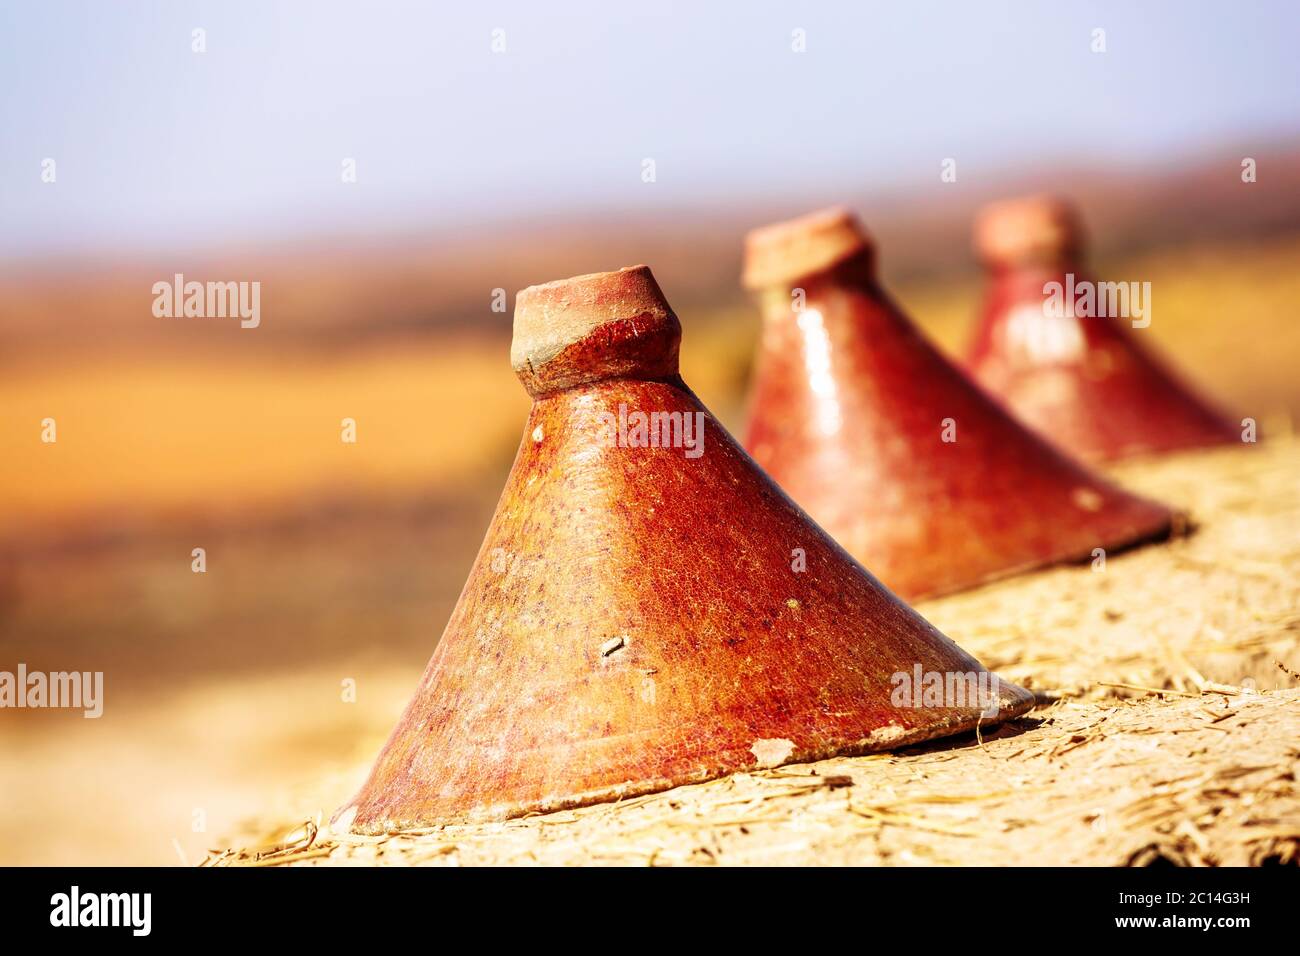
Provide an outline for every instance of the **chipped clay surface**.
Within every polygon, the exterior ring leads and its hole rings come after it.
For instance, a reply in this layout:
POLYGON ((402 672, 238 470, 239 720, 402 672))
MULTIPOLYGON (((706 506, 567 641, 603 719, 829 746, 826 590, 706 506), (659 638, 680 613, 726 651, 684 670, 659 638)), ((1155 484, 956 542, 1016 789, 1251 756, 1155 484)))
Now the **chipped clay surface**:
POLYGON ((1032 706, 1032 696, 1009 682, 997 682, 989 704, 955 700, 924 707, 893 703, 896 672, 983 675, 981 664, 882 587, 760 471, 677 375, 679 325, 650 275, 645 269, 580 277, 574 294, 561 282, 538 290, 552 313, 570 301, 593 302, 616 319, 593 329, 576 322, 573 340, 542 364, 516 370, 534 399, 516 459, 474 566, 419 686, 356 798, 342 808, 359 833, 451 822, 488 821, 651 792, 779 762, 869 751, 993 724, 1032 706), (702 455, 671 446, 611 446, 600 419, 626 407, 701 422, 702 455), (630 316, 616 309, 630 284, 630 316), (492 558, 511 556, 504 574, 492 558))

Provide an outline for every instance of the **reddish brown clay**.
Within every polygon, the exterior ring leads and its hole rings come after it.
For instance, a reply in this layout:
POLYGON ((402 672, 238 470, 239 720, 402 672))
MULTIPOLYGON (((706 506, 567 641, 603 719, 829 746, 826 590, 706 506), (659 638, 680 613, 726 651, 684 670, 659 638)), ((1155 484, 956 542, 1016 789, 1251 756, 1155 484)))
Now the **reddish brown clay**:
POLYGON ((367 833, 455 821, 499 819, 634 795, 759 767, 891 748, 965 730, 1022 712, 1032 705, 1030 694, 995 677, 880 585, 782 493, 729 436, 677 376, 679 324, 647 268, 637 267, 525 289, 517 299, 512 363, 534 400, 520 449, 474 567, 419 686, 359 794, 335 816, 336 824, 367 833), (989 683, 985 700, 901 698, 899 675, 959 675, 989 683), (635 426, 642 411, 700 423, 703 444, 687 448, 682 429, 644 447, 635 426))
POLYGON ((745 285, 759 292, 764 322, 752 393, 746 447, 762 467, 854 556, 907 600, 940 594, 1041 565, 1079 558, 1168 534, 1173 516, 1165 507, 1127 493, 1071 461, 1023 427, 941 356, 876 284, 873 245, 854 217, 838 208, 756 231, 747 239, 745 285))
POLYGON ((1062 315, 1044 309, 1051 283, 1079 290, 1092 281, 1084 263, 1084 240, 1077 214, 1071 205, 1052 197, 1032 197, 993 204, 983 211, 976 224, 975 245, 989 272, 988 292, 968 360, 969 373, 1027 423, 1069 452, 1086 460, 1097 461, 1240 441, 1239 429, 1190 390, 1140 340, 1142 335, 1129 318, 1114 316, 1083 317, 1070 308, 1062 315))

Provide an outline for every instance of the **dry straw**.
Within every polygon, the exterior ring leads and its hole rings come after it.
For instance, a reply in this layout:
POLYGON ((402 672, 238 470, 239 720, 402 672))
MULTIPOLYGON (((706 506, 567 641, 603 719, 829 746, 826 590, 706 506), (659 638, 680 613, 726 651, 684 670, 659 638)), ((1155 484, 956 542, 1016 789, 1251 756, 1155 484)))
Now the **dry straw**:
POLYGON ((214 851, 204 865, 385 864, 1064 864, 1139 865, 1162 861, 1190 865, 1300 862, 1300 799, 1294 774, 1300 754, 1300 501, 1296 493, 1300 441, 1279 436, 1267 444, 1124 466, 1123 480, 1188 509, 1200 527, 1188 538, 1109 559, 1104 570, 1061 568, 920 606, 925 616, 1006 676, 1036 689, 1041 706, 1029 716, 994 731, 898 752, 743 774, 616 803, 500 823, 361 837, 320 830, 318 810, 335 805, 353 781, 330 780, 301 796, 288 797, 230 843, 247 848, 214 851))

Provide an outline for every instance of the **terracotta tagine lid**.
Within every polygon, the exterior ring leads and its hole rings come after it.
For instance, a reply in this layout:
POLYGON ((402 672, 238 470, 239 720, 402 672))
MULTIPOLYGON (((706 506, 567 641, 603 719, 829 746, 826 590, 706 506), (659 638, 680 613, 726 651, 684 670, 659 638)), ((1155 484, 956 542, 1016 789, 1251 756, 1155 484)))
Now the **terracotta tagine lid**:
POLYGON ((988 271, 988 290, 967 366, 971 375, 1025 421, 1065 450, 1085 460, 1098 461, 1241 441, 1241 430, 1181 381, 1146 344, 1152 313, 1149 290, 1133 277, 1099 286, 1084 265, 1085 238, 1077 214, 1071 205, 1053 197, 1037 196, 995 203, 983 209, 975 228, 975 246, 988 271))
POLYGON ((937 595, 1043 565, 1083 558, 1168 534, 1173 517, 1167 508, 1126 492, 1062 454, 1020 424, 946 360, 884 292, 875 277, 874 244, 850 212, 836 208, 752 232, 747 238, 744 283, 759 295, 764 323, 752 390, 746 446, 757 462, 852 554, 906 600, 937 595))
POLYGON ((494 820, 627 797, 759 767, 888 749, 993 723, 1029 709, 1031 694, 994 676, 888 591, 800 510, 751 460, 679 378, 677 363, 680 326, 649 270, 641 266, 531 287, 517 296, 512 364, 534 401, 511 473, 465 587, 412 699, 357 796, 335 815, 335 825, 369 833, 458 821, 494 820), (934 674, 964 695, 935 697, 934 674))

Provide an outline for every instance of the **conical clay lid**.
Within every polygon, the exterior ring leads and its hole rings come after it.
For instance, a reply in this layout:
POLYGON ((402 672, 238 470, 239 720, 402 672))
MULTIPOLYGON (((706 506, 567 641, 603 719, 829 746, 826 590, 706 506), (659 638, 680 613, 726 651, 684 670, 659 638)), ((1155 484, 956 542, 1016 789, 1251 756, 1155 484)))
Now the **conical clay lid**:
POLYGON ((367 833, 456 821, 491 820, 629 796, 760 767, 891 748, 996 722, 1031 707, 1030 694, 995 677, 885 589, 784 495, 720 426, 676 374, 680 326, 647 268, 638 267, 529 288, 518 295, 512 363, 534 399, 517 457, 474 567, 414 696, 356 798, 336 814, 336 824, 367 833), (643 412, 659 430, 641 429, 643 412))
POLYGON ((745 445, 757 462, 843 546, 898 594, 910 600, 965 588, 1018 571, 1062 561, 1083 559, 1169 533, 1173 516, 1165 507, 1127 493, 1065 456, 1020 424, 946 360, 881 289, 875 277, 873 244, 852 215, 838 208, 752 232, 747 241, 745 283, 759 293, 764 319, 745 445))
POLYGON ((1098 461, 1241 441, 1240 429, 1183 383, 1146 345, 1151 321, 1158 321, 1149 288, 1131 278, 1099 284, 1083 265, 1084 238, 1077 213, 1068 203, 1051 197, 1029 197, 989 205, 976 222, 975 245, 989 272, 988 294, 967 363, 971 375, 1026 422, 1066 451, 1086 460, 1098 461))

